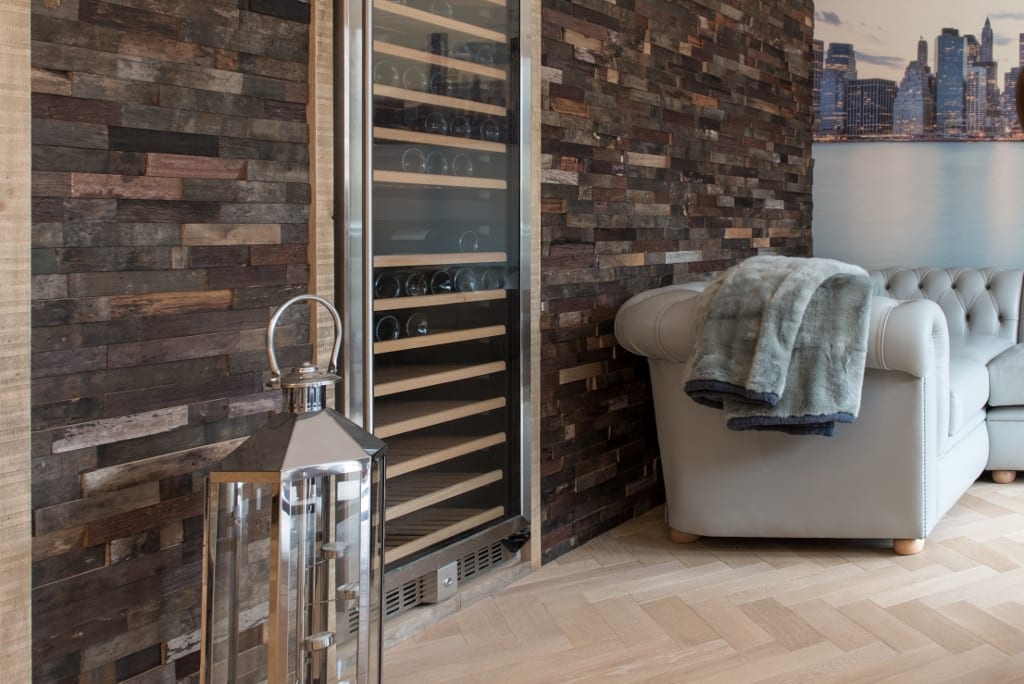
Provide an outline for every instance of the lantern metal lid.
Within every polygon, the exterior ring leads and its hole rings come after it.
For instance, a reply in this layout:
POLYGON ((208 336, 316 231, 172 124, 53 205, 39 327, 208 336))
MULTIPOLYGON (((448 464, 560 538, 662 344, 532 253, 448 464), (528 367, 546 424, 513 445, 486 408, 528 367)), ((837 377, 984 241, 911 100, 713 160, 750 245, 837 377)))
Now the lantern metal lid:
POLYGON ((341 473, 357 467, 349 461, 360 456, 372 458, 385 449, 384 443, 339 413, 326 407, 326 388, 338 382, 337 365, 342 333, 340 316, 328 300, 318 296, 306 294, 294 297, 283 304, 271 318, 267 332, 267 353, 272 375, 270 385, 281 387, 285 393, 285 408, 288 412, 273 416, 267 424, 218 464, 211 468, 210 476, 213 481, 223 480, 221 473, 277 474, 279 481, 307 478, 322 474, 341 473), (325 371, 307 361, 283 375, 274 351, 274 333, 282 313, 292 304, 307 300, 319 302, 327 308, 334 320, 335 338, 330 362, 325 371), (325 458, 324 445, 331 445, 330 453, 344 456, 325 458))

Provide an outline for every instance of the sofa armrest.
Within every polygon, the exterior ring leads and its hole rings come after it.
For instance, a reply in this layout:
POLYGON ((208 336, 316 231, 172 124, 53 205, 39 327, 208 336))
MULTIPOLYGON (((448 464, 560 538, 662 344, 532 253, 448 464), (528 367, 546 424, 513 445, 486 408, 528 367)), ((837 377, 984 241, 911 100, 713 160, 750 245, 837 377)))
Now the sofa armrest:
MULTIPOLYGON (((867 358, 867 368, 900 371, 922 378, 939 366, 948 374, 949 344, 947 323, 940 307, 929 299, 903 302, 876 295, 871 302, 867 358)), ((618 342, 629 351, 646 357, 686 363, 691 356, 700 324, 694 320, 699 285, 685 284, 655 289, 637 295, 626 302, 616 316, 614 331, 618 342)))
POLYGON ((615 318, 614 331, 617 342, 629 351, 642 356, 685 363, 691 354, 698 329, 693 317, 694 300, 706 284, 702 283, 687 283, 654 289, 636 295, 623 304, 615 318))
POLYGON ((949 338, 947 322, 941 309, 936 303, 929 300, 900 301, 878 296, 872 298, 870 317, 868 348, 866 364, 868 368, 901 371, 917 377, 924 377, 939 367, 948 371, 949 357, 949 338))

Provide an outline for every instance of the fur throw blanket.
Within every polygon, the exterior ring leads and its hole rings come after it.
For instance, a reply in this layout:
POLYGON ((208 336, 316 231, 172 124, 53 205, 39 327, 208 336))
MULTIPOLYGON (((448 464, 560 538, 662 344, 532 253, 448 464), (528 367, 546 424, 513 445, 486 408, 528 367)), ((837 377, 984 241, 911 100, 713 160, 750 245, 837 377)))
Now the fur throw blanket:
POLYGON ((726 411, 727 426, 733 430, 768 429, 798 434, 834 435, 836 422, 853 422, 859 410, 867 347, 869 309, 872 286, 867 273, 860 267, 828 259, 760 256, 747 259, 714 279, 700 296, 696 318, 702 322, 683 388, 694 401, 726 411))

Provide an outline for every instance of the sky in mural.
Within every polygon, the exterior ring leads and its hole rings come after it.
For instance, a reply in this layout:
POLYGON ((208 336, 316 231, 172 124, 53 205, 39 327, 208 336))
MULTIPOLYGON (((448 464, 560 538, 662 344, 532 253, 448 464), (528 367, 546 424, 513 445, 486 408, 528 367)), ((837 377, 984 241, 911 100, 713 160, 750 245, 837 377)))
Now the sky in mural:
POLYGON ((856 50, 858 78, 885 78, 899 82, 909 61, 916 59, 917 43, 922 36, 928 43, 928 59, 934 71, 934 53, 935 39, 945 27, 958 28, 961 35, 972 34, 980 41, 985 19, 989 17, 994 33, 994 58, 998 62, 999 86, 1003 86, 1003 75, 1018 63, 1019 35, 1024 32, 1024 2, 1016 0, 818 0, 815 4, 815 37, 824 41, 826 45, 831 42, 852 43, 856 50))

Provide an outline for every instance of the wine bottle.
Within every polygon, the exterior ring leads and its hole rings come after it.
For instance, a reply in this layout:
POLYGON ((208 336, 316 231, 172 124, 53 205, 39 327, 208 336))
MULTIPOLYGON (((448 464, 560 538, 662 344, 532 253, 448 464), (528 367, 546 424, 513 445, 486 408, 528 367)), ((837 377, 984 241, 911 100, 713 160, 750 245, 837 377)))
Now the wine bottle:
POLYGON ((429 290, 429 285, 428 281, 423 273, 419 271, 414 271, 403 274, 402 279, 402 291, 405 296, 422 296, 428 294, 429 290))
POLYGON ((422 67, 417 65, 406 67, 402 75, 402 83, 403 87, 409 90, 413 90, 419 92, 425 92, 428 88, 428 81, 426 73, 422 67))
POLYGON ((396 275, 392 272, 381 272, 376 277, 374 283, 374 293, 376 298, 394 298, 400 296, 402 288, 401 283, 396 275))
POLYGON ((423 336, 429 334, 429 326, 428 321, 424 314, 420 312, 412 312, 406 319, 404 325, 404 332, 407 337, 423 336))
POLYGON ((475 268, 463 267, 456 270, 453 279, 455 289, 459 292, 472 292, 480 289, 479 276, 475 268))
POLYGON ((479 133, 480 139, 491 142, 501 142, 504 136, 501 127, 495 119, 488 117, 479 122, 479 133))
POLYGON ((376 341, 381 342, 400 338, 402 326, 397 317, 391 314, 386 314, 379 317, 376 322, 374 328, 374 337, 376 341))
POLYGON ((452 97, 457 93, 457 80, 453 72, 437 71, 430 77, 430 92, 437 95, 452 97))
POLYGON ((401 76, 397 67, 391 62, 387 60, 382 60, 374 64, 373 71, 373 79, 376 84, 391 86, 398 86, 401 82, 401 76))
POLYGON ((374 164, 375 168, 397 170, 409 173, 426 173, 427 166, 426 162, 427 156, 422 149, 414 147, 403 148, 392 144, 376 144, 373 146, 374 164))
POLYGON ((431 150, 428 154, 425 161, 426 173, 437 175, 449 175, 451 167, 447 157, 441 152, 437 150, 431 150))
POLYGON ((469 155, 465 153, 458 153, 453 157, 450 170, 452 175, 470 177, 474 175, 474 167, 469 155))
POLYGON ((505 275, 502 269, 496 268, 489 268, 483 271, 480 281, 480 287, 484 290, 499 290, 505 288, 505 275))
POLYGON ((453 283, 451 274, 444 270, 440 270, 432 273, 430 280, 430 290, 432 294, 449 294, 453 292, 453 283))
POLYGON ((465 138, 471 138, 473 131, 472 121, 466 115, 458 115, 452 119, 450 126, 450 135, 465 138))
POLYGON ((438 135, 447 135, 449 132, 449 123, 447 117, 441 111, 431 111, 425 116, 421 128, 427 133, 438 135))

